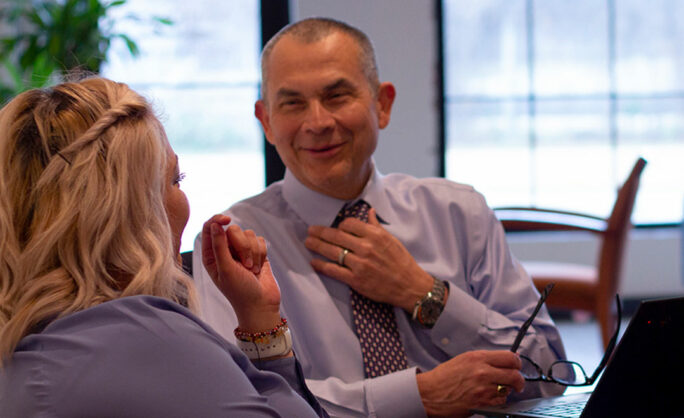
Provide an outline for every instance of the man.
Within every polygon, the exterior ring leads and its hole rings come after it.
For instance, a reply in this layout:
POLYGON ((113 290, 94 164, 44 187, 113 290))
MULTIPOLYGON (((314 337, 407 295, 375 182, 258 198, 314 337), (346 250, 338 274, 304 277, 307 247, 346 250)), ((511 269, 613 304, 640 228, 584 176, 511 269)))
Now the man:
MULTIPOLYGON (((534 382, 524 385, 518 357, 508 351, 519 328, 535 307, 538 295, 527 275, 511 256, 502 229, 480 195, 470 187, 439 179, 420 179, 398 174, 382 176, 375 169, 372 157, 380 130, 388 125, 396 90, 390 82, 379 83, 373 49, 365 34, 342 23, 326 19, 307 19, 284 28, 265 47, 262 56, 262 97, 254 107, 269 142, 274 145, 287 168, 285 179, 270 186, 261 194, 234 205, 227 213, 242 228, 250 228, 269 241, 269 257, 282 292, 282 313, 293 324, 295 349, 310 387, 333 416, 466 416, 468 409, 482 404, 503 403, 507 395, 525 397, 561 393, 562 387, 534 382), (367 302, 388 308, 387 335, 398 332, 398 349, 388 356, 397 366, 376 374, 374 360, 368 358, 381 350, 360 326, 358 316, 367 302), (350 212, 363 212, 368 221, 337 216, 343 206, 350 212), (349 209, 361 200, 370 204, 362 209, 349 209)), ((545 367, 565 355, 559 335, 545 309, 525 336, 519 351, 545 367)), ((232 311, 201 268, 195 274, 204 318, 229 339, 236 324, 232 311)), ((195 258, 201 253, 196 241, 195 258)))

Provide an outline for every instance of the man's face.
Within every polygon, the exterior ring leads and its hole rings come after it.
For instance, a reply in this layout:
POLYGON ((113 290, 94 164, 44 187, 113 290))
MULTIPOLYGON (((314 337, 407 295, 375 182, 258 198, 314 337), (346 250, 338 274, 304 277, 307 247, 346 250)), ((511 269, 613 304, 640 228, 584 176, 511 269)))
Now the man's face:
POLYGON ((341 199, 352 199, 361 192, 371 173, 371 157, 377 145, 378 131, 388 124, 395 91, 391 83, 382 83, 376 95, 361 69, 357 44, 347 35, 339 32, 313 43, 303 43, 290 36, 283 37, 275 46, 269 58, 266 97, 255 104, 255 113, 262 125, 268 141, 274 145, 288 169, 306 186, 321 193, 341 199))

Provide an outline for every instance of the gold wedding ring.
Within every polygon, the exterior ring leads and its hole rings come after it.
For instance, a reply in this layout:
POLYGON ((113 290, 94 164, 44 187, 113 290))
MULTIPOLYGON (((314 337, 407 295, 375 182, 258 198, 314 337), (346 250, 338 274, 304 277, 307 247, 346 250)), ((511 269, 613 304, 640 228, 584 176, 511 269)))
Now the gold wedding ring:
POLYGON ((338 258, 338 264, 342 266, 344 266, 344 262, 345 258, 350 251, 348 249, 344 248, 342 248, 342 250, 339 255, 338 258))
POLYGON ((498 397, 499 396, 503 396, 507 395, 508 391, 508 390, 507 386, 500 384, 498 384, 496 389, 498 397))

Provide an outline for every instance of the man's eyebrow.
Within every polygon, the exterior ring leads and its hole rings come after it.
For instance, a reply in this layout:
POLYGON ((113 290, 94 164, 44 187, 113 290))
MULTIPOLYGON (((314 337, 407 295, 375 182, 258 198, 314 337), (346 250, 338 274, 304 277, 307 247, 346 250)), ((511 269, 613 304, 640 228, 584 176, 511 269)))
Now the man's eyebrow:
POLYGON ((276 98, 282 98, 299 96, 301 95, 298 91, 285 88, 280 88, 276 93, 276 98))
MULTIPOLYGON (((349 80, 345 78, 340 78, 329 84, 323 87, 322 92, 325 93, 335 90, 339 88, 347 88, 351 89, 355 88, 355 84, 349 80)), ((284 87, 279 89, 276 93, 276 99, 288 98, 302 96, 301 92, 295 90, 284 87)))
POLYGON ((324 87, 323 92, 327 92, 340 88, 354 88, 355 86, 352 82, 345 78, 340 78, 334 82, 324 87))

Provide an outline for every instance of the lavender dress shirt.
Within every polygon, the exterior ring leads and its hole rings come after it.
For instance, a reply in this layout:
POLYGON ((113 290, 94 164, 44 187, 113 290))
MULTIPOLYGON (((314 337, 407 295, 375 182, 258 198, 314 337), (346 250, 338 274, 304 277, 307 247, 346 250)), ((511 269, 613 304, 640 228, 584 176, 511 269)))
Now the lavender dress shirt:
MULTIPOLYGON (((309 225, 330 225, 345 202, 309 190, 287 170, 284 180, 270 186, 260 194, 236 204, 226 212, 241 227, 251 229, 267 239, 269 257, 282 293, 282 311, 292 325, 294 345, 302 365, 308 386, 332 416, 413 417, 426 416, 416 383, 416 369, 429 370, 457 355, 475 349, 509 349, 520 326, 532 312, 538 300, 538 294, 529 277, 512 255, 506 242, 504 230, 480 194, 471 187, 438 178, 419 179, 403 174, 380 175, 376 170, 359 197, 374 207, 390 233, 401 241, 423 269, 436 278, 448 281, 451 290, 445 309, 432 330, 413 322, 403 309, 394 307, 399 329, 411 368, 372 379, 365 378, 360 346, 353 329, 349 287, 341 282, 316 273, 309 264, 314 254, 303 245, 309 225)), ((560 335, 544 307, 528 331, 518 352, 534 359, 543 367, 565 356, 560 335)), ((202 317, 225 337, 230 339, 237 322, 234 313, 202 267, 195 267, 194 276, 199 292, 202 317)), ((510 396, 516 398, 556 395, 564 390, 558 385, 528 382, 523 393, 510 396)), ((194 266, 201 266, 200 237, 195 241, 194 266)))

